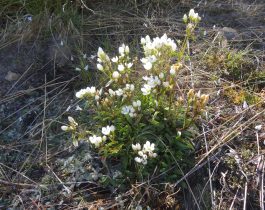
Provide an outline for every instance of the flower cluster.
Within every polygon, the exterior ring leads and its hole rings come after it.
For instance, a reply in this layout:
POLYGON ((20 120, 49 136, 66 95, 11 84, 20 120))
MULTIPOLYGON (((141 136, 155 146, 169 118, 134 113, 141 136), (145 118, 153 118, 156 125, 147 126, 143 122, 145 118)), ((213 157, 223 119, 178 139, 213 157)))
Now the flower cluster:
POLYGON ((129 115, 131 117, 136 117, 137 115, 137 110, 140 111, 141 109, 141 101, 139 100, 135 101, 133 101, 132 105, 128 105, 127 107, 127 105, 122 107, 121 112, 124 115, 129 115))
POLYGON ((144 95, 148 95, 150 94, 152 89, 160 85, 161 85, 161 81, 158 76, 156 76, 150 75, 152 76, 147 77, 149 76, 144 76, 143 78, 147 83, 143 85, 143 88, 142 86, 141 90, 143 94, 144 95))
POLYGON ((184 24, 185 23, 187 24, 190 19, 190 22, 197 23, 201 20, 201 17, 197 14, 199 13, 195 13, 194 9, 191 9, 189 12, 188 17, 186 13, 183 17, 184 24))
POLYGON ((164 34, 161 38, 157 37, 152 40, 151 39, 148 35, 145 38, 141 38, 141 44, 142 44, 145 56, 145 57, 141 59, 143 66, 147 71, 151 70, 158 59, 159 57, 163 55, 163 53, 169 53, 176 51, 177 47, 175 41, 169 38, 168 38, 166 34, 164 34))
POLYGON ((84 89, 79 90, 76 94, 76 97, 79 98, 84 98, 86 96, 94 96, 96 93, 96 88, 92 86, 93 87, 88 87, 84 89))
POLYGON ((123 75, 129 71, 133 65, 129 57, 129 53, 130 51, 128 46, 124 44, 122 44, 119 48, 118 53, 119 51, 119 56, 114 56, 111 60, 109 57, 103 50, 103 49, 99 47, 97 55, 98 55, 97 64, 97 69, 105 73, 111 80, 118 81, 122 76, 123 75))
POLYGON ((187 25, 186 28, 186 32, 188 36, 190 36, 194 30, 197 24, 200 22, 201 18, 198 14, 199 13, 195 13, 194 9, 192 9, 190 10, 188 15, 185 14, 183 17, 183 22, 187 25))
MULTIPOLYGON (((186 48, 185 43, 178 47, 174 40, 169 38, 165 34, 161 37, 157 37, 152 39, 148 36, 141 39, 144 55, 141 59, 136 58, 135 61, 139 60, 145 70, 142 72, 132 70, 133 62, 129 55, 130 51, 129 47, 123 43, 118 49, 118 53, 111 58, 104 52, 102 48, 98 49, 97 67, 102 76, 100 81, 103 85, 101 89, 94 87, 89 87, 82 89, 75 94, 77 98, 86 100, 86 105, 92 107, 89 118, 95 123, 88 123, 86 120, 79 128, 77 123, 72 119, 69 120, 70 126, 62 126, 62 130, 74 132, 73 138, 85 139, 102 154, 106 157, 114 157, 121 160, 122 167, 128 172, 131 166, 138 164, 145 165, 159 154, 161 161, 156 164, 160 171, 168 171, 167 165, 171 165, 175 160, 174 158, 183 158, 181 150, 185 151, 183 148, 191 149, 189 141, 185 139, 186 132, 179 133, 192 126, 195 119, 200 115, 208 100, 208 95, 196 93, 192 89, 188 92, 187 97, 176 97, 177 95, 183 95, 183 93, 178 93, 178 76, 185 62, 186 48), (182 141, 183 147, 181 148, 176 144, 176 140, 182 141), (172 57, 177 58, 177 62, 172 64, 172 57), (173 158, 172 154, 177 154, 173 158), (162 159, 166 157, 166 162, 162 159), (135 145, 135 139, 138 139, 135 145)), ((188 19, 194 25, 199 18, 198 14, 191 10, 188 19)), ((152 169, 149 167, 131 167, 146 170, 152 169)), ((184 42, 188 40, 190 36, 186 36, 184 42)))
POLYGON ((143 45, 143 49, 146 57, 155 55, 156 56, 160 56, 159 52, 160 52, 163 47, 168 46, 171 51, 175 51, 177 49, 177 45, 176 45, 175 41, 170 38, 169 39, 165 33, 161 38, 157 37, 152 40, 151 40, 150 36, 147 35, 145 38, 141 38, 141 44, 143 45))
POLYGON ((78 124, 74 119, 73 117, 69 116, 68 117, 69 125, 67 126, 63 125, 62 127, 61 125, 61 129, 64 131, 72 131, 76 130, 76 129, 78 125, 78 124))
POLYGON ((134 91, 135 87, 133 84, 125 84, 127 85, 124 88, 120 88, 116 90, 108 89, 108 93, 110 97, 119 96, 117 97, 122 96, 124 97, 122 98, 127 98, 130 93, 134 91))
POLYGON ((138 143, 134 145, 135 144, 132 144, 132 148, 138 155, 135 159, 134 158, 135 162, 140 163, 146 165, 147 163, 147 159, 149 158, 153 158, 157 157, 157 153, 154 152, 155 148, 155 144, 154 143, 150 143, 150 141, 147 141, 143 146, 143 147, 138 143))
POLYGON ((109 135, 110 137, 115 130, 115 126, 111 125, 110 127, 109 125, 105 127, 102 127, 101 131, 103 135, 104 136, 98 136, 94 135, 89 137, 89 142, 95 146, 97 148, 105 141, 106 141, 109 135))

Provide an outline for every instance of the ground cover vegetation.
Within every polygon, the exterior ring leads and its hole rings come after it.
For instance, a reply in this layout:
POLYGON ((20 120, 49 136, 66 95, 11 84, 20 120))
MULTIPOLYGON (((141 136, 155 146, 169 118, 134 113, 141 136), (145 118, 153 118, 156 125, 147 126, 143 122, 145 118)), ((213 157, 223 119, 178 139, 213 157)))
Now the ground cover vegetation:
POLYGON ((0 1, 1 26, 0 53, 1 86, 0 91, 0 208, 7 209, 264 209, 264 156, 265 140, 264 106, 265 91, 264 38, 265 4, 261 1, 176 1, 172 0, 86 1, 29 1, 0 1))

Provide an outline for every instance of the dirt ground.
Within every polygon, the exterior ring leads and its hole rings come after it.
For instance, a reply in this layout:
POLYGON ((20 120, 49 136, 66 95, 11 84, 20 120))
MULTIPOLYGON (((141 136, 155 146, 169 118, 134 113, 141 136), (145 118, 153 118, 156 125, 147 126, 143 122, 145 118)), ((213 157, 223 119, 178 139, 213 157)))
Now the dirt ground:
MULTIPOLYGON (((61 43, 64 37, 57 33, 53 36, 44 38, 34 34, 29 38, 25 39, 20 35, 9 40, 9 36, 0 38, 0 191, 0 209, 7 205, 19 206, 19 197, 28 195, 29 199, 23 202, 32 202, 44 195, 43 203, 58 203, 62 201, 62 205, 70 205, 63 194, 65 192, 64 185, 56 186, 60 181, 56 174, 59 170, 64 172, 66 182, 85 181, 92 181, 91 175, 100 167, 92 164, 90 154, 84 154, 77 149, 73 149, 67 136, 60 131, 60 122, 66 119, 67 114, 75 115, 77 101, 74 96, 74 92, 80 85, 79 73, 74 70, 76 66, 76 60, 72 61, 71 57, 77 58, 76 50, 71 50, 73 37, 67 37, 70 41, 61 43), (35 186, 39 186, 39 183, 49 183, 51 187, 47 194, 43 195, 35 186), (87 172, 81 170, 85 167, 91 167, 87 172), (30 184, 22 186, 26 179, 30 184)), ((257 63, 263 64, 265 57, 265 4, 264 0, 256 1, 222 1, 212 1, 193 1, 189 6, 196 7, 202 18, 201 29, 206 31, 206 36, 211 41, 218 33, 222 34, 231 46, 238 49, 251 49, 258 55, 257 63)), ((175 19, 182 17, 178 3, 171 8, 169 13, 162 16, 148 18, 143 14, 142 19, 136 18, 143 26, 146 20, 161 29, 170 36, 178 36, 177 27, 179 23, 174 23, 175 19)), ((87 24, 83 38, 87 48, 88 57, 96 52, 97 46, 93 43, 98 43, 105 35, 95 35, 99 27, 87 24)), ((84 184, 79 186, 74 185, 69 187, 73 192, 77 187, 81 191, 89 185, 84 184)), ((130 27, 126 24, 123 31, 119 31, 119 36, 124 37, 130 27)), ((88 19, 94 20, 97 15, 89 15, 88 19)), ((140 36, 140 32, 131 30, 131 34, 139 33, 135 36, 140 36)), ((184 5, 182 10, 188 10, 188 5, 184 5)), ((54 209, 64 209, 65 207, 54 207, 54 209)), ((96 198, 90 196, 87 200, 92 200, 96 198)), ((110 29, 115 34, 115 27, 110 29)), ((87 196, 84 192, 80 194, 87 196)), ((85 143, 82 147, 86 147, 85 143)), ((115 19, 115 12, 113 18, 115 19)))

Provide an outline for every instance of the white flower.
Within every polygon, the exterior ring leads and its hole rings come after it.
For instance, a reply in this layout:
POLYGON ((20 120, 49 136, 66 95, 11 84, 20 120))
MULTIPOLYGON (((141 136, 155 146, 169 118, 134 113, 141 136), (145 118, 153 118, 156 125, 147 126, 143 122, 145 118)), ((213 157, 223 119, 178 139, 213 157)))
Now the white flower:
POLYGON ((123 72, 125 68, 123 64, 119 64, 118 66, 118 70, 121 72, 123 72))
POLYGON ((82 89, 76 93, 76 97, 79 98, 83 98, 86 93, 87 93, 86 90, 87 89, 82 89))
POLYGON ((145 58, 143 58, 141 59, 142 63, 146 63, 149 62, 153 63, 157 61, 157 59, 155 55, 151 55, 145 58))
POLYGON ((111 135, 109 134, 115 130, 115 126, 111 125, 111 126, 102 127, 102 134, 107 135, 105 136, 111 135))
POLYGON ((75 109, 77 111, 82 111, 83 110, 78 104, 75 109))
POLYGON ((135 108, 134 110, 133 106, 129 105, 130 106, 123 106, 121 112, 121 113, 125 115, 129 115, 131 117, 135 117, 136 116, 135 113, 135 108))
POLYGON ((71 129, 70 128, 69 126, 61 126, 61 128, 63 131, 67 131, 71 129))
POLYGON ((142 37, 141 40, 141 44, 146 44, 146 42, 145 38, 142 37))
POLYGON ((135 90, 135 87, 132 83, 130 86, 130 90, 133 91, 135 90))
POLYGON ((95 98, 96 102, 97 101, 100 99, 99 95, 96 95, 95 98))
POLYGON ((82 70, 78 67, 76 67, 75 69, 76 71, 80 71, 82 70))
POLYGON ((242 108, 243 106, 243 109, 247 109, 249 107, 246 101, 244 101, 243 104, 242 108))
POLYGON ((138 142, 137 144, 133 145, 135 144, 132 144, 132 148, 134 151, 138 151, 141 150, 141 146, 138 142))
POLYGON ((188 19, 187 15, 185 13, 183 17, 183 22, 186 23, 187 23, 188 19))
POLYGON ((122 44, 119 48, 118 51, 119 49, 119 53, 123 58, 124 54, 124 53, 128 53, 129 51, 129 47, 127 46, 124 45, 126 44, 122 44))
POLYGON ((162 71, 159 75, 159 78, 162 79, 164 78, 164 73, 162 71))
POLYGON ((170 70, 170 74, 173 75, 177 74, 176 73, 174 66, 171 66, 170 70))
POLYGON ((85 71, 88 71, 88 66, 87 64, 84 68, 85 71))
POLYGON ((119 89, 115 91, 115 94, 118 96, 122 96, 124 93, 122 89, 119 89))
POLYGON ((99 62, 97 65, 97 69, 101 71, 103 71, 103 67, 99 62))
POLYGON ((142 163, 142 158, 138 157, 135 157, 134 161, 135 159, 135 162, 140 163, 142 163))
POLYGON ((126 84, 125 90, 134 91, 135 87, 133 84, 126 84))
POLYGON ((139 110, 141 106, 141 101, 139 100, 135 101, 133 101, 133 107, 139 108, 137 109, 139 110))
POLYGON ((167 81, 165 82, 163 82, 163 86, 166 88, 169 87, 169 82, 167 81))
POLYGON ((101 47, 99 47, 98 50, 97 56, 100 58, 104 57, 105 55, 105 53, 101 47))
POLYGON ((192 23, 188 23, 187 25, 187 29, 191 30, 192 29, 194 28, 194 24, 192 23))
POLYGON ((151 42, 150 36, 148 34, 145 38, 141 38, 141 44, 143 44, 143 45, 151 42))
POLYGON ((141 145, 138 143, 134 145, 133 143, 132 145, 132 149, 137 152, 137 153, 139 157, 135 157, 135 161, 138 163, 141 163, 145 165, 147 164, 147 161, 148 157, 153 158, 157 157, 157 153, 152 152, 155 150, 155 145, 153 142, 152 144, 148 141, 143 145, 143 149, 141 151, 141 145))
POLYGON ((112 76, 114 79, 118 79, 120 77, 120 73, 118 71, 114 71, 112 75, 112 76))
POLYGON ((262 129, 262 125, 258 125, 254 127, 256 128, 255 129, 258 131, 260 131, 262 129))
POLYGON ((153 152, 155 148, 155 144, 153 143, 151 144, 148 140, 143 146, 143 151, 145 152, 152 153, 153 152))
POLYGON ((130 110, 128 106, 123 106, 125 107, 122 107, 121 113, 125 115, 129 114, 130 112, 130 110))
POLYGON ((133 65, 133 63, 128 63, 126 64, 127 68, 131 68, 133 65))
POLYGON ((146 70, 150 70, 152 67, 152 63, 150 62, 148 62, 144 64, 143 65, 146 70))
POLYGON ((170 47, 172 51, 175 51, 177 47, 176 43, 172 39, 168 38, 166 34, 165 34, 160 38, 158 37, 154 38, 151 42, 150 37, 143 38, 142 37, 141 42, 143 46, 144 52, 146 56, 156 55, 160 56, 161 54, 160 49, 165 46, 170 47))
POLYGON ((118 62, 118 57, 116 57, 118 56, 114 57, 110 60, 113 60, 111 61, 115 63, 118 62))
POLYGON ((157 157, 157 153, 152 153, 154 152, 150 153, 149 152, 149 156, 153 158, 156 158, 157 157))
POLYGON ((142 157, 144 156, 144 152, 141 150, 142 151, 138 151, 138 155, 142 157))
POLYGON ((110 96, 112 97, 116 95, 115 91, 114 91, 111 89, 108 90, 110 96))
POLYGON ((88 87, 84 89, 82 89, 76 93, 76 97, 78 98, 82 98, 86 95, 94 96, 96 92, 96 88, 92 86, 93 87, 88 87))
POLYGON ((159 78, 157 77, 159 76, 155 76, 155 77, 151 75, 150 77, 146 76, 143 77, 144 80, 147 81, 147 85, 148 85, 152 88, 154 88, 159 85, 161 84, 161 82, 159 78))
POLYGON ((195 13, 194 9, 191 9, 189 12, 189 17, 191 20, 196 22, 201 20, 201 19, 198 14, 199 13, 195 13))
POLYGON ((78 126, 78 124, 74 119, 73 117, 69 116, 68 115, 68 120, 70 123, 71 124, 75 126, 78 126))
POLYGON ((99 146, 102 142, 103 141, 102 137, 94 135, 92 136, 90 136, 89 139, 90 143, 95 145, 95 147, 99 147, 99 146))
POLYGON ((145 95, 149 95, 151 92, 151 86, 147 84, 146 85, 145 83, 143 88, 141 88, 141 90, 144 96, 145 95))
POLYGON ((190 9, 189 13, 189 17, 193 17, 195 14, 195 13, 194 9, 190 9))
POLYGON ((128 54, 129 52, 129 48, 126 44, 125 49, 125 53, 127 53, 128 54))

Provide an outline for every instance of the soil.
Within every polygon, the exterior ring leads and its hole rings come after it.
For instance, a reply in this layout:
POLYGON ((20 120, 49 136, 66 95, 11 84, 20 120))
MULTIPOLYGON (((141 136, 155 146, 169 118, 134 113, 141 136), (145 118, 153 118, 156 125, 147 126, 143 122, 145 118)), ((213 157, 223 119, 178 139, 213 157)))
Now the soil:
MULTIPOLYGON (((74 65, 71 60, 71 50, 66 46, 62 46, 59 39, 50 38, 47 40, 37 40, 32 39, 24 42, 16 42, 6 47, 0 48, 0 154, 0 164, 3 163, 6 167, 6 176, 18 181, 23 178, 15 179, 19 176, 14 171, 25 173, 27 177, 37 182, 49 179, 49 175, 47 167, 39 163, 45 159, 45 152, 44 148, 45 142, 44 137, 50 141, 48 147, 52 149, 55 154, 52 158, 63 158, 59 162, 57 166, 50 166, 58 169, 62 167, 62 162, 66 161, 66 155, 74 154, 72 149, 69 149, 70 142, 65 140, 68 139, 61 134, 59 121, 63 121, 61 117, 65 117, 70 113, 74 115, 76 99, 74 97, 74 89, 72 84, 80 80, 78 79, 72 79, 78 75, 74 70, 74 65), (42 133, 43 118, 52 132, 51 136, 42 133), (9 81, 5 78, 9 71, 16 74, 20 77, 13 81, 9 81), (57 149, 54 149, 54 145, 57 145, 57 149)), ((221 32, 231 45, 236 48, 245 48, 248 46, 264 55, 265 45, 265 4, 263 0, 257 1, 248 1, 244 0, 237 4, 232 2, 226 4, 221 1, 200 1, 198 8, 199 12, 202 16, 202 27, 211 34, 215 34, 221 32)), ((0 201, 0 207, 5 205, 5 201, 0 201)), ((88 163, 80 163, 80 168, 87 164, 88 163)), ((84 177, 89 175, 78 171, 84 177)), ((263 56, 258 59, 264 59, 263 56)))

